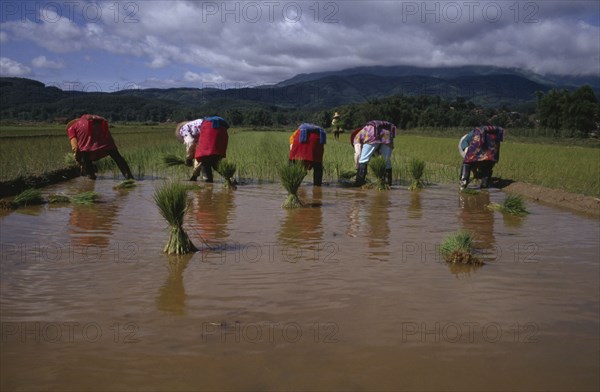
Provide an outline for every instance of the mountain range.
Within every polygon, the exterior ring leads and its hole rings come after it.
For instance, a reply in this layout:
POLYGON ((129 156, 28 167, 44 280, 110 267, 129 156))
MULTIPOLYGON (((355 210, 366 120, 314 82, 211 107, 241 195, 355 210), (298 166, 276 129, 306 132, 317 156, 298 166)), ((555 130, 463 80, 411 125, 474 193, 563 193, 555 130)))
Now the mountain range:
POLYGON ((153 107, 172 108, 184 106, 205 112, 227 109, 273 107, 314 110, 331 109, 345 104, 369 102, 374 99, 394 95, 427 95, 450 99, 462 97, 479 105, 491 107, 510 106, 535 102, 537 91, 545 92, 554 88, 573 89, 586 84, 591 86, 597 96, 600 92, 600 77, 541 75, 517 69, 486 66, 441 67, 429 68, 403 66, 349 68, 345 70, 300 74, 276 84, 254 87, 227 89, 203 88, 133 89, 107 93, 64 91, 54 87, 48 87, 37 81, 19 78, 0 78, 0 109, 3 115, 19 112, 36 105, 48 105, 57 106, 74 104, 78 107, 89 108, 89 112, 99 112, 98 107, 129 105, 149 110, 153 107))

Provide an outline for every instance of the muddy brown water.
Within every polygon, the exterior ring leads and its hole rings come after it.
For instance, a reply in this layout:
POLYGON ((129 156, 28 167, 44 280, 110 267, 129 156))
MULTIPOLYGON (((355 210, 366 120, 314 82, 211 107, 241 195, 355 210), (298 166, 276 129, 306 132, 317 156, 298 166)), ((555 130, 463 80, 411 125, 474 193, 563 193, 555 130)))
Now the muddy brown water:
POLYGON ((511 218, 484 208, 490 202, 501 202, 506 194, 493 190, 476 196, 460 195, 453 187, 435 186, 415 194, 398 187, 386 192, 303 185, 299 196, 310 208, 289 211, 279 208, 286 194, 278 184, 245 185, 230 193, 217 184, 191 192, 185 228, 201 252, 185 257, 169 257, 161 252, 169 233, 151 198, 158 181, 146 180, 127 192, 113 190, 114 180, 80 178, 44 189, 45 193, 98 191, 103 202, 92 206, 38 206, 1 215, 1 390, 230 390, 597 390, 599 386, 599 221, 528 202, 530 216, 511 218), (477 269, 448 267, 437 254, 436 247, 445 235, 462 228, 474 231, 486 265, 477 269))

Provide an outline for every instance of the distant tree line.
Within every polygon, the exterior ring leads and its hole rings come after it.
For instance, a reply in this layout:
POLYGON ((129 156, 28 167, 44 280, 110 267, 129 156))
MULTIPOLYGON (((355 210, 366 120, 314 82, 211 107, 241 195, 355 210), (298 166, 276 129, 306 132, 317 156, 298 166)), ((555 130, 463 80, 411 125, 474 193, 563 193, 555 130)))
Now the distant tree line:
MULTIPOLYGON (((551 131, 551 137, 585 137, 598 129, 600 121, 600 106, 592 88, 586 85, 574 91, 564 90, 551 90, 546 93, 538 92, 536 103, 528 108, 484 107, 462 98, 444 99, 438 96, 422 96, 400 95, 381 98, 365 98, 365 102, 318 110, 299 107, 284 107, 243 100, 220 100, 204 102, 197 105, 181 104, 173 100, 150 98, 136 95, 97 93, 65 92, 55 88, 44 88, 42 83, 30 81, 26 88, 5 90, 0 99, 0 118, 4 121, 25 121, 62 122, 85 113, 95 113, 103 115, 113 122, 134 122, 147 123, 178 122, 208 115, 219 115, 225 118, 234 126, 265 127, 293 127, 303 122, 312 122, 329 129, 334 112, 341 112, 343 129, 353 129, 372 119, 384 119, 395 123, 402 129, 468 127, 489 123, 509 128, 536 129, 551 131)), ((527 135, 537 136, 535 130, 527 135)))
POLYGON ((540 127, 551 129, 555 132, 555 136, 572 136, 581 137, 588 136, 590 132, 597 131, 600 126, 600 106, 594 92, 590 86, 583 86, 574 91, 564 90, 551 90, 545 95, 540 92, 537 93, 536 115, 540 127))

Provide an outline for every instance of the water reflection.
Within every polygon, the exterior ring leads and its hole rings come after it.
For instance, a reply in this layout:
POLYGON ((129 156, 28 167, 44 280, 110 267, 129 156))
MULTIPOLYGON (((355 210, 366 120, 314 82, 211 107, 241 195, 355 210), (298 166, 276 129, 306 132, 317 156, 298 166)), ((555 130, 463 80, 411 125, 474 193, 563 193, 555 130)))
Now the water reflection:
POLYGON ((322 189, 319 187, 312 187, 312 199, 307 193, 310 191, 302 190, 298 195, 305 205, 304 208, 287 209, 278 234, 278 239, 282 254, 284 260, 295 262, 308 259, 317 252, 322 241, 323 235, 322 189))
POLYGON ((483 266, 481 265, 470 265, 462 264, 448 263, 449 270, 453 274, 458 278, 466 277, 470 277, 472 272, 473 273, 483 266))
POLYGON ((410 203, 408 209, 408 217, 412 219, 422 219, 422 211, 421 192, 416 191, 410 193, 410 203))
POLYGON ((350 208, 348 228, 346 232, 351 237, 358 238, 358 242, 367 246, 368 250, 369 259, 374 260, 388 260, 390 255, 389 248, 390 243, 389 238, 391 232, 389 226, 389 213, 391 205, 391 192, 370 192, 367 194, 357 194, 357 199, 353 200, 350 208))
MULTIPOLYGON (((494 212, 487 207, 490 203, 490 196, 488 191, 482 191, 477 194, 467 194, 460 192, 458 201, 459 207, 458 217, 462 230, 468 231, 474 234, 475 247, 479 250, 483 250, 485 254, 479 255, 484 257, 486 262, 495 260, 497 251, 496 242, 494 234, 494 212)), ((475 271, 478 268, 470 268, 469 272, 475 271)), ((459 267, 454 269, 459 272, 459 267)), ((463 267, 463 271, 468 270, 463 267)))
POLYGON ((185 314, 185 303, 186 295, 183 280, 183 273, 193 255, 192 253, 187 255, 175 256, 169 256, 167 265, 168 269, 168 276, 164 283, 159 289, 156 299, 156 303, 157 309, 174 315, 181 315, 185 314))
MULTIPOLYGON (((122 201, 113 203, 100 203, 89 205, 73 205, 69 217, 69 234, 71 234, 71 244, 74 246, 84 247, 87 253, 89 247, 108 247, 113 233, 122 201)), ((94 182, 90 181, 85 181, 79 191, 80 192, 94 191, 94 182)))
POLYGON ((217 247, 221 244, 226 244, 229 237, 229 229, 228 224, 230 220, 230 215, 235 203, 234 198, 236 193, 225 189, 215 191, 212 185, 208 185, 206 188, 192 193, 192 210, 195 221, 189 234, 193 242, 200 248, 206 245, 213 247, 217 247))

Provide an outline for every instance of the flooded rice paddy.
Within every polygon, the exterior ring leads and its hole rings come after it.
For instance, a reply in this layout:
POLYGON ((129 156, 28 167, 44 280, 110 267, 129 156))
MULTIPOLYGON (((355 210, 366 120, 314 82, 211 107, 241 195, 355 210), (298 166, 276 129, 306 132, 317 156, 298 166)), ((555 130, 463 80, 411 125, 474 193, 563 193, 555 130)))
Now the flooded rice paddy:
POLYGON ((229 192, 217 183, 190 192, 185 228, 200 252, 179 258, 162 254, 169 232, 151 197, 160 180, 141 180, 135 189, 118 191, 114 179, 100 178, 95 182, 80 178, 44 189, 45 193, 73 194, 95 189, 103 202, 90 206, 48 205, 1 213, 1 246, 2 390, 175 390, 597 390, 599 386, 599 279, 600 229, 598 220, 528 202, 530 215, 518 219, 485 209, 490 202, 502 202, 506 195, 496 189, 476 195, 461 195, 451 186, 433 186, 415 194, 397 186, 389 192, 303 185, 299 197, 311 207, 287 211, 280 207, 286 195, 280 184, 251 184, 229 192), (472 230, 486 264, 480 268, 452 267, 443 262, 435 249, 444 236, 459 229, 472 230))

